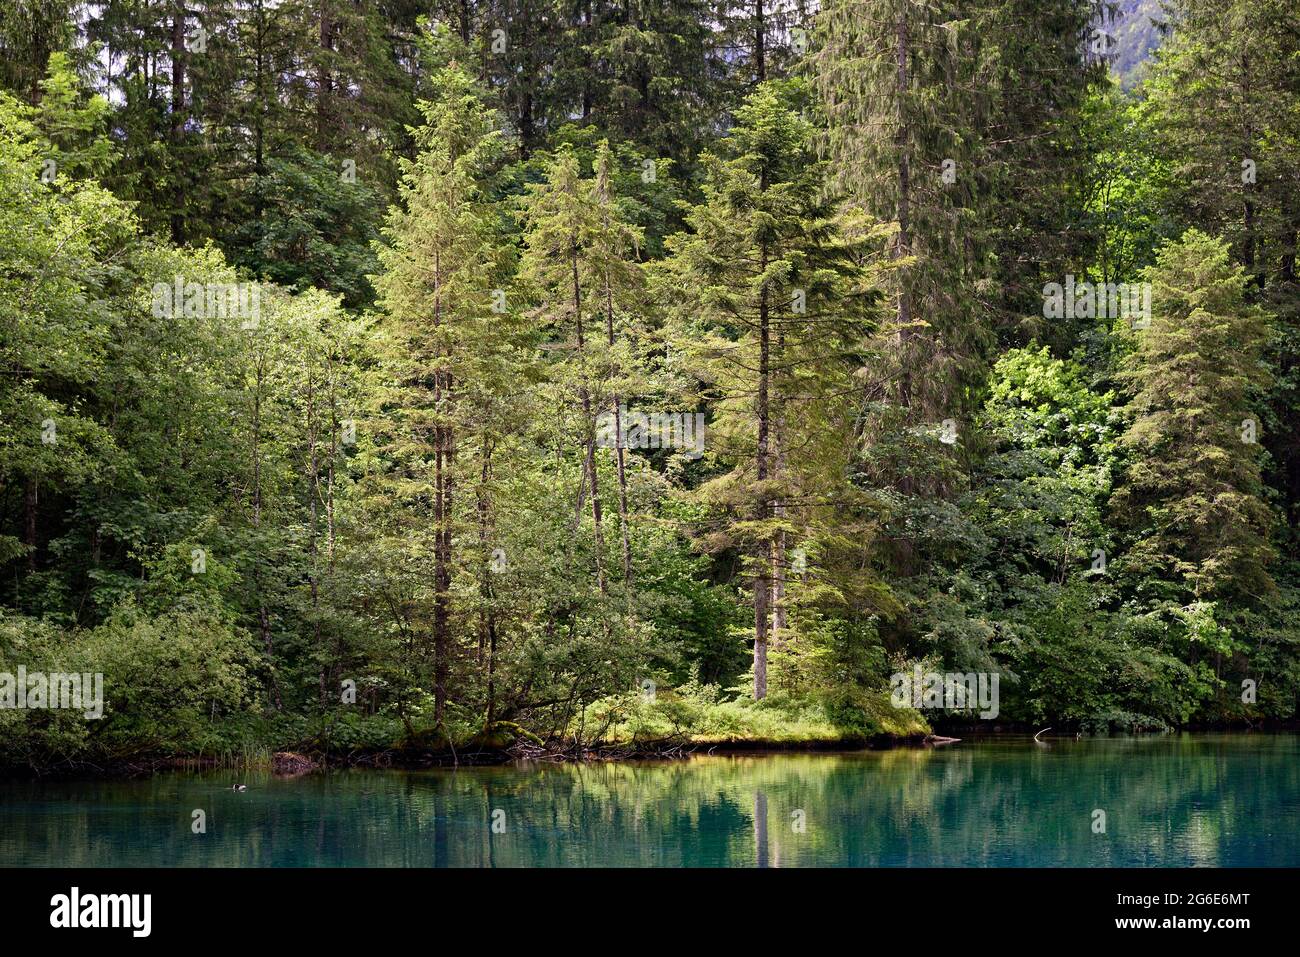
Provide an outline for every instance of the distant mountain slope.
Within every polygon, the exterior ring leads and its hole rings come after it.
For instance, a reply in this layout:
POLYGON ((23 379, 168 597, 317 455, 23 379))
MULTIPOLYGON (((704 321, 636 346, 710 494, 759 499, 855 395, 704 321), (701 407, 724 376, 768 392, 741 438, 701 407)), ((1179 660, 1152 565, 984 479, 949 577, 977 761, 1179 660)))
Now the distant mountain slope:
POLYGON ((1160 30, 1152 21, 1163 22, 1168 18, 1161 8, 1160 0, 1119 0, 1119 8, 1115 21, 1106 27, 1106 31, 1114 36, 1116 42, 1111 62, 1112 69, 1120 79, 1122 86, 1127 89, 1139 79, 1139 69, 1161 42, 1160 30))

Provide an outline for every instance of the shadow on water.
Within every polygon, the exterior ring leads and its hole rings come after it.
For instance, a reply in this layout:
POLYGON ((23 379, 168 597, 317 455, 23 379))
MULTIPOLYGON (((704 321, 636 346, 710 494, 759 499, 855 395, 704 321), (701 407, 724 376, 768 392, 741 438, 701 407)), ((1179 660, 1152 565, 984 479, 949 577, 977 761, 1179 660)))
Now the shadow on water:
POLYGON ((0 865, 75 866, 842 866, 1293 866, 1300 863, 1300 735, 1184 735, 1053 742, 1045 749, 1026 737, 965 742, 950 747, 850 753, 696 757, 686 761, 516 766, 411 772, 360 770, 282 779, 225 772, 164 774, 147 779, 0 783, 0 865), (195 811, 203 811, 207 832, 195 833, 195 811), (237 779, 249 785, 244 793, 229 789, 237 779), (1105 832, 1097 832, 1098 811, 1104 812, 1105 832))

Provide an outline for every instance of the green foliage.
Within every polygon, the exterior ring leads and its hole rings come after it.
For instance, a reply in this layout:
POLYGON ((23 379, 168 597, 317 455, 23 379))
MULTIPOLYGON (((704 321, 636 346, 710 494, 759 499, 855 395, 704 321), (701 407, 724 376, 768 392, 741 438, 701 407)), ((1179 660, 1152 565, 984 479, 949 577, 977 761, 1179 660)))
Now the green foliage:
POLYGON ((1295 719, 1300 680, 1300 294, 1295 268, 1300 160, 1294 3, 1173 0, 1170 35, 1133 91, 1116 88, 1089 47, 1095 12, 1088 0, 826 0, 814 14, 787 3, 346 3, 104 4, 82 11, 47 0, 0 9, 0 669, 103 671, 107 713, 98 723, 62 710, 0 713, 0 760, 39 768, 185 754, 264 759, 270 746, 335 752, 545 743, 846 742, 926 731, 925 717, 889 702, 890 674, 913 665, 1000 675, 1003 720, 1102 731, 1295 719), (1153 285, 1151 323, 1046 315, 1040 291, 1065 277, 1153 285), (704 446, 607 439, 638 412, 702 416, 704 446), (175 286, 245 290, 259 305, 251 318, 215 308, 159 309, 175 286))
POLYGON ((118 158, 107 130, 110 108, 106 100, 98 95, 84 96, 79 79, 66 53, 58 51, 50 55, 47 77, 41 82, 41 97, 31 114, 31 119, 45 139, 45 158, 54 161, 58 170, 70 178, 94 178, 103 176, 118 158))
POLYGON ((776 692, 759 702, 743 697, 731 699, 715 685, 692 682, 670 691, 657 691, 653 699, 634 693, 594 703, 586 723, 604 729, 601 739, 614 744, 667 744, 721 745, 755 743, 797 746, 811 744, 858 744, 882 736, 905 737, 926 734, 929 728, 920 714, 910 709, 894 709, 885 692, 852 695, 834 702, 776 692))
POLYGON ((380 193, 356 175, 355 169, 333 157, 296 149, 284 156, 271 158, 250 191, 250 200, 261 214, 236 227, 227 243, 235 263, 262 278, 286 287, 302 290, 314 287, 342 294, 347 305, 354 308, 369 303, 373 297, 368 278, 378 266, 371 245, 378 237, 380 193))
MULTIPOLYGON (((755 612, 755 696, 763 697, 769 591, 787 577, 786 547, 831 536, 830 508, 843 508, 839 518, 860 502, 846 479, 854 423, 850 384, 862 358, 862 345, 874 322, 875 293, 860 228, 825 190, 826 165, 813 157, 811 126, 795 111, 808 94, 800 84, 770 82, 760 85, 737 112, 737 123, 716 152, 704 155, 703 202, 687 211, 688 232, 674 237, 657 283, 673 306, 671 338, 688 374, 697 381, 696 401, 711 407, 709 473, 693 495, 709 508, 699 538, 708 552, 742 554, 755 612)), ((773 622, 779 642, 785 599, 776 597, 773 622)))
POLYGON ((1111 535, 1103 513, 1115 471, 1117 418, 1113 412, 1114 393, 1097 394, 1089 385, 1085 368, 1078 361, 1053 359, 1046 347, 1007 351, 994 368, 988 399, 977 426, 991 446, 982 464, 978 484, 970 495, 971 512, 987 537, 997 541, 996 573, 1004 590, 1034 589, 1022 576, 1059 583, 1088 571, 1094 550, 1112 549, 1111 535))
POLYGON ((1157 247, 1172 237, 1175 184, 1173 165, 1157 146, 1158 113, 1149 102, 1134 101, 1112 86, 1105 85, 1094 89, 1082 112, 1085 141, 1089 144, 1090 167, 1083 185, 1085 206, 1090 223, 1099 235, 1097 274, 1101 282, 1136 281, 1139 268, 1153 261, 1157 247))
POLYGON ((1132 395, 1125 411, 1130 421, 1122 441, 1132 452, 1124 486, 1115 495, 1116 506, 1127 519, 1133 535, 1123 566, 1138 575, 1163 581, 1163 595, 1207 600, 1216 597, 1265 599, 1275 588, 1267 569, 1273 555, 1269 539, 1273 515, 1262 495, 1256 420, 1249 405, 1269 376, 1260 360, 1268 329, 1266 314, 1244 302, 1245 269, 1231 264, 1225 243, 1193 230, 1161 249, 1147 276, 1153 287, 1153 318, 1120 372, 1132 395))
MULTIPOLYGON (((67 761, 116 762, 139 756, 224 750, 231 746, 228 718, 245 710, 254 700, 255 686, 250 677, 258 659, 250 636, 208 612, 176 612, 150 618, 129 605, 116 610, 102 625, 84 632, 64 630, 22 618, 0 618, 0 671, 15 674, 20 663, 30 672, 102 674, 102 718, 86 720, 78 710, 1 711, 4 760, 38 767, 67 761)), ((83 702, 90 705, 90 685, 83 684, 83 702)))

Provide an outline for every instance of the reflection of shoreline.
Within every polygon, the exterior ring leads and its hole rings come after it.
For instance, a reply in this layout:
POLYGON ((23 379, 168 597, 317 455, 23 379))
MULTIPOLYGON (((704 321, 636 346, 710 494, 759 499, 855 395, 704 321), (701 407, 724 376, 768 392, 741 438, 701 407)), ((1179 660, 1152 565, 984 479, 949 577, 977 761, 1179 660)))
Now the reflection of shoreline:
POLYGON ((699 757, 688 761, 477 768, 423 771, 346 771, 288 779, 246 774, 247 793, 230 793, 231 772, 171 773, 135 780, 13 782, 0 786, 5 825, 0 831, 0 864, 86 866, 269 866, 273 865, 517 867, 1066 866, 1288 866, 1300 859, 1300 737, 1293 735, 1175 735, 1143 740, 1059 740, 1051 751, 1037 750, 1026 737, 932 750, 699 757), (176 807, 207 809, 210 831, 200 841, 176 807), (1106 834, 1094 834, 1090 826, 1094 809, 1106 811, 1106 834), (503 809, 504 831, 491 833, 492 813, 503 809))

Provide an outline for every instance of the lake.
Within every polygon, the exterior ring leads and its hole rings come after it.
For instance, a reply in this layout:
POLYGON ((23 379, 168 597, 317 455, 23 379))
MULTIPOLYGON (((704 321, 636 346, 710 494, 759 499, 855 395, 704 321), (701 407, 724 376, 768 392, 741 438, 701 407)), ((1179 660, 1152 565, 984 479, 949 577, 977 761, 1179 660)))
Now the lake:
POLYGON ((454 867, 699 866, 1294 866, 1300 863, 1300 736, 1293 734, 1180 734, 1035 743, 1027 737, 972 740, 941 748, 825 754, 698 756, 683 761, 527 765, 406 772, 357 770, 288 778, 234 772, 168 773, 137 780, 0 781, 0 866, 450 866, 454 867), (245 793, 229 790, 235 780, 248 784, 245 793))

